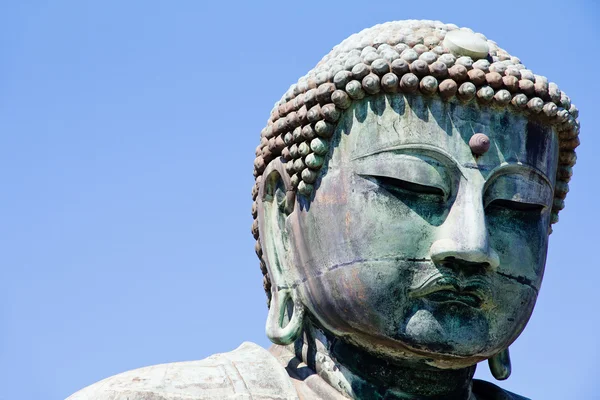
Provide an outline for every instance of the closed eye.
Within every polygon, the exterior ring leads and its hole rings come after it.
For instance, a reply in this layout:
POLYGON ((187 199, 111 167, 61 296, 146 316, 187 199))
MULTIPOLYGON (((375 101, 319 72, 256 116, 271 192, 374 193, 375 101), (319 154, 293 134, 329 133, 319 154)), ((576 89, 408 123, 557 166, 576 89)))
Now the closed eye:
POLYGON ((496 199, 487 205, 490 207, 495 207, 500 208, 517 211, 529 212, 534 213, 538 213, 542 212, 545 206, 540 204, 509 200, 505 199, 496 199))
POLYGON ((406 191, 419 194, 435 195, 436 196, 444 197, 445 195, 444 191, 438 187, 420 184, 400 179, 383 176, 367 175, 361 175, 366 178, 370 178, 390 192, 406 191))

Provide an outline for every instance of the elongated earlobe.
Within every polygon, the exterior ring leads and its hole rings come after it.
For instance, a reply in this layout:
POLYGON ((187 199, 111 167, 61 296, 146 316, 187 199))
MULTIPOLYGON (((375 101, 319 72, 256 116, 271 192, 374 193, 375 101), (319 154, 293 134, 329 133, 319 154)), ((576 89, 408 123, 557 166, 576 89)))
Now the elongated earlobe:
POLYGON ((292 290, 286 289, 277 290, 277 288, 273 288, 270 306, 266 324, 266 335, 273 343, 281 345, 287 345, 293 343, 298 338, 302 331, 305 309, 301 302, 294 299, 292 290), (293 304, 292 314, 289 317, 289 321, 284 328, 283 324, 285 320, 287 306, 290 299, 293 304))
POLYGON ((510 356, 509 354, 509 350, 508 348, 488 359, 488 364, 491 372, 495 379, 500 380, 505 380, 510 376, 512 367, 511 366, 510 356))
POLYGON ((266 324, 266 334, 273 343, 281 345, 291 344, 300 336, 303 326, 305 308, 298 293, 290 287, 293 277, 293 258, 290 253, 290 236, 285 223, 287 217, 293 212, 296 199, 291 180, 279 158, 270 162, 263 175, 263 184, 259 190, 257 216, 258 216, 262 256, 271 284, 270 290, 271 294, 270 307, 266 324))

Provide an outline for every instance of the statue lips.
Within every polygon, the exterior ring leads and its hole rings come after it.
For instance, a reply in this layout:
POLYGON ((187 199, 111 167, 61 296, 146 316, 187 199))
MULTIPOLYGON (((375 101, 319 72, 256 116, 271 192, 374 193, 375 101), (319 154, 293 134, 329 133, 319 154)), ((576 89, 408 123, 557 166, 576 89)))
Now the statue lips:
POLYGON ((424 298, 431 301, 438 302, 458 302, 474 308, 480 308, 484 302, 490 298, 491 290, 487 281, 483 276, 478 276, 461 279, 455 276, 445 275, 438 273, 425 280, 419 285, 409 290, 410 297, 415 298, 424 298))

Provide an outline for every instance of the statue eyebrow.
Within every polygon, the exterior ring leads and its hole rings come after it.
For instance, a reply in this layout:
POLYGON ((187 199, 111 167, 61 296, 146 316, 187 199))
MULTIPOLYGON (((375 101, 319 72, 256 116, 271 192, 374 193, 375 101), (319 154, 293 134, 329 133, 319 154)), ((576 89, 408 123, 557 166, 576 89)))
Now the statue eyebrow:
POLYGON ((538 176, 553 190, 553 186, 549 178, 541 171, 535 167, 526 164, 520 163, 504 163, 491 171, 488 177, 484 186, 485 191, 491 182, 492 182, 499 176, 507 174, 516 173, 522 174, 524 172, 531 172, 538 176))
POLYGON ((413 150, 422 151, 441 162, 448 165, 455 167, 464 178, 464 174, 459 166, 462 165, 450 154, 443 149, 436 146, 424 144, 404 144, 389 147, 385 147, 351 158, 351 161, 355 161, 379 154, 386 153, 392 153, 401 152, 404 150, 413 150))

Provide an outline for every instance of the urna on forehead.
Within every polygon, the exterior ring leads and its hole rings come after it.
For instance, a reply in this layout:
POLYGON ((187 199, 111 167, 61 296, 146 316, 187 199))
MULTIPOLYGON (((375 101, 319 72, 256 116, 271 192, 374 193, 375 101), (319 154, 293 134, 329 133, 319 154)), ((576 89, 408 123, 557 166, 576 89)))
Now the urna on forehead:
MULTIPOLYGON (((255 239, 259 238, 256 201, 263 173, 268 163, 277 158, 284 162, 294 191, 310 200, 323 167, 329 160, 331 153, 330 144, 340 117, 355 101, 371 96, 392 93, 398 93, 408 98, 416 96, 438 98, 445 102, 497 109, 506 109, 525 116, 551 134, 559 134, 559 164, 557 170, 552 222, 558 221, 558 213, 563 207, 569 181, 576 158, 574 150, 579 143, 578 136, 579 131, 578 110, 556 84, 526 68, 520 59, 511 55, 480 33, 437 21, 408 20, 385 23, 364 30, 347 38, 322 59, 314 69, 294 83, 273 108, 266 127, 262 131, 254 165, 255 185, 252 192, 254 202, 252 212, 255 219, 252 230, 255 239)), ((260 259, 261 249, 257 241, 256 249, 260 259)))

